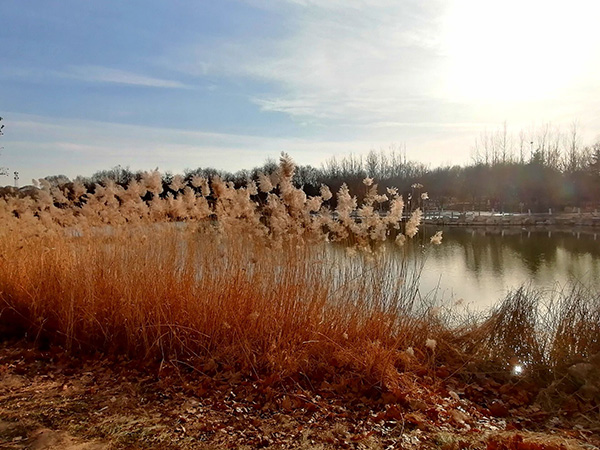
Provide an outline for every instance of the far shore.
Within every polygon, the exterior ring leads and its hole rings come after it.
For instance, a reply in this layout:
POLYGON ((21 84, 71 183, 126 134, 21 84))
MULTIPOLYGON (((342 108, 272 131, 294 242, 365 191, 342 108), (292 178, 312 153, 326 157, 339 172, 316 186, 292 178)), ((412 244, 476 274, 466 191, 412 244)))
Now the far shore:
POLYGON ((431 213, 427 213, 423 223, 428 224, 434 224, 440 226, 459 226, 477 227, 481 226, 490 227, 522 227, 528 229, 547 228, 564 228, 568 230, 575 228, 600 228, 600 214, 596 212, 574 213, 525 213, 521 214, 485 212, 468 212, 464 213, 452 212, 444 212, 443 214, 431 213))

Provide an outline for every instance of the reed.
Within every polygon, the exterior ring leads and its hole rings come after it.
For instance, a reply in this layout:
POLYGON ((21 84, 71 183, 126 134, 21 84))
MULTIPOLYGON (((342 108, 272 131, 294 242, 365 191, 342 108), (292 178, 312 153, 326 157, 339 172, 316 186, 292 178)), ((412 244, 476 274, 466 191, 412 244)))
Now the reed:
POLYGON ((426 338, 437 338, 436 331, 411 302, 405 291, 402 277, 390 276, 394 268, 392 258, 371 259, 359 254, 353 258, 332 254, 328 244, 300 245, 291 241, 281 248, 267 248, 251 237, 238 236, 231 238, 214 231, 166 225, 125 227, 92 233, 79 237, 51 236, 30 236, 25 242, 15 237, 2 239, 0 246, 3 257, 0 273, 2 319, 35 337, 60 343, 73 351, 96 351, 129 355, 134 358, 183 360, 202 365, 212 360, 222 366, 230 366, 250 375, 277 373, 284 377, 310 373, 317 378, 340 369, 390 387, 398 382, 398 374, 408 365, 418 365, 418 359, 411 360, 404 351, 409 347, 425 349, 426 338))
MULTIPOLYGON (((351 377, 388 390, 402 385, 405 372, 428 373, 438 365, 462 368, 468 362, 504 365, 515 360, 534 366, 564 370, 568 364, 600 351, 597 337, 600 321, 598 294, 573 289, 543 303, 539 293, 520 289, 510 294, 487 318, 460 326, 419 297, 420 260, 406 257, 412 244, 421 252, 423 243, 411 238, 417 236, 422 214, 417 208, 403 221, 404 201, 394 188, 381 195, 372 180, 366 179, 364 200, 360 205, 344 184, 336 194, 336 206, 330 205, 333 193, 324 185, 319 196, 309 198, 291 183, 295 164, 284 154, 278 170, 236 188, 216 177, 210 180, 195 177, 187 184, 177 176, 164 193, 159 173, 151 172, 123 187, 107 181, 90 192, 76 184, 60 189, 43 182, 36 198, 0 198, 0 320, 2 335, 27 335, 35 340, 62 344, 70 350, 129 356, 138 360, 179 361, 203 371, 232 370, 257 378, 273 375, 317 383, 351 377), (404 258, 386 251, 390 239, 406 253, 404 258), (388 215, 376 213, 376 206, 384 203, 388 215)), ((437 232, 428 245, 441 244, 442 236, 437 232)))

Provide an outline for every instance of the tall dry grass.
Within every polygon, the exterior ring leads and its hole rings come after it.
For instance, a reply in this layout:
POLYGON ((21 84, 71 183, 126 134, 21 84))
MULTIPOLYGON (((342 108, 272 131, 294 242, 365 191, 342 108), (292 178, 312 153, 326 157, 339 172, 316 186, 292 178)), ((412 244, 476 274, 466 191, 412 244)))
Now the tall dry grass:
POLYGON ((580 362, 588 361, 596 355, 600 355, 600 293, 577 282, 573 281, 566 286, 543 289, 536 289, 526 286, 522 286, 512 291, 481 321, 470 331, 464 335, 465 350, 485 365, 493 365, 506 368, 508 372, 517 365, 537 378, 550 377, 566 373, 569 367, 580 362))
POLYGON ((420 348, 424 354, 426 339, 436 339, 443 328, 425 317, 406 294, 402 279, 394 275, 393 258, 375 260, 359 255, 348 261, 332 255, 327 244, 299 245, 291 240, 282 248, 269 248, 252 238, 224 236, 217 232, 169 225, 157 225, 105 230, 78 237, 50 236, 29 237, 25 243, 16 237, 4 237, 0 244, 2 259, 0 274, 2 319, 35 337, 62 343, 72 350, 95 350, 105 353, 124 353, 137 358, 169 359, 204 364, 210 361, 256 375, 275 373, 292 376, 303 373, 317 379, 338 370, 352 373, 389 387, 398 383, 400 373, 409 367, 419 365, 419 358, 408 356, 407 347, 420 348))
MULTIPOLYGON (((36 198, 0 198, 0 321, 4 334, 26 334, 35 340, 61 343, 73 351, 96 351, 144 359, 180 361, 204 371, 226 368, 256 377, 275 374, 312 382, 352 377, 390 389, 401 385, 405 371, 426 372, 437 364, 461 367, 468 361, 506 366, 512 361, 559 369, 563 365, 598 351, 599 318, 598 297, 578 290, 543 303, 535 292, 515 291, 487 319, 454 326, 419 297, 419 260, 391 257, 385 252, 387 239, 404 248, 424 243, 416 241, 421 215, 418 209, 403 221, 404 203, 395 188, 382 195, 370 178, 365 181, 365 199, 360 206, 345 185, 336 193, 336 208, 329 206, 333 194, 324 185, 319 196, 310 198, 291 184, 294 163, 284 154, 278 170, 238 189, 216 177, 211 180, 196 177, 187 185, 176 176, 165 195, 159 173, 151 172, 123 188, 108 181, 88 192, 79 184, 63 190, 43 182, 36 198), (386 205, 387 215, 377 214, 378 205, 386 205)), ((443 237, 437 232, 430 242, 438 245, 443 237)))
POLYGON ((442 327, 425 317, 425 308, 415 302, 418 268, 385 256, 385 240, 392 235, 400 246, 409 244, 420 223, 418 210, 403 226, 403 200, 395 189, 381 195, 371 180, 365 180, 366 200, 359 206, 344 184, 338 193, 336 209, 328 207, 332 194, 324 185, 320 196, 309 198, 291 184, 295 165, 285 154, 277 171, 239 189, 218 179, 193 179, 190 187, 176 176, 167 195, 163 195, 159 174, 153 172, 124 188, 107 181, 88 193, 78 184, 64 191, 43 183, 37 198, 10 198, 0 201, 0 282, 1 322, 13 332, 26 333, 36 339, 59 342, 73 351, 92 350, 141 358, 180 360, 198 367, 230 367, 251 375, 308 376, 312 381, 347 374, 388 387, 398 385, 403 370, 428 362, 427 339, 436 339, 442 327), (385 202, 390 212, 384 216, 375 212, 375 205, 385 202))

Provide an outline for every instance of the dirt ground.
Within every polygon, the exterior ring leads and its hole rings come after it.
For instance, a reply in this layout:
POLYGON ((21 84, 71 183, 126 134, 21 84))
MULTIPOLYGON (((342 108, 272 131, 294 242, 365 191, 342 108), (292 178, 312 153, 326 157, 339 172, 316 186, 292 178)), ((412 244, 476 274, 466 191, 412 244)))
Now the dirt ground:
POLYGON ((509 450, 595 449, 600 447, 600 429, 594 411, 546 411, 531 402, 530 389, 511 382, 509 387, 492 383, 461 383, 450 379, 422 391, 383 396, 378 401, 341 392, 341 386, 323 386, 311 393, 293 384, 277 383, 275 379, 247 380, 232 371, 215 370, 210 374, 192 370, 179 363, 150 364, 146 368, 135 362, 97 357, 75 358, 56 348, 41 351, 27 342, 0 343, 0 449, 30 449, 34 450, 177 449, 271 448, 276 449, 365 449, 424 448, 509 450))

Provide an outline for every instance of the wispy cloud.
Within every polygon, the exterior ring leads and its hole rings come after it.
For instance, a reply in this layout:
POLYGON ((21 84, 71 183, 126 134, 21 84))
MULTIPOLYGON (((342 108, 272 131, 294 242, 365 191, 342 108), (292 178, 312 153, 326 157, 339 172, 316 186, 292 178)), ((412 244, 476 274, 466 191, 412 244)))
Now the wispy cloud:
MULTIPOLYGON (((389 141, 382 142, 335 139, 328 140, 270 137, 239 134, 215 133, 168 128, 150 127, 81 120, 53 118, 7 112, 7 125, 11 131, 4 143, 7 150, 3 156, 3 164, 20 171, 23 180, 61 173, 71 177, 81 174, 89 175, 98 170, 118 165, 129 166, 133 169, 151 169, 157 166, 162 170, 181 172, 186 168, 211 167, 232 171, 261 165, 267 158, 277 158, 281 151, 287 151, 301 164, 319 165, 330 156, 351 152, 363 153, 374 147, 389 145, 389 141)), ((1 185, 7 179, 0 179, 1 185)))
MULTIPOLYGON (((494 129, 492 124, 461 122, 374 122, 362 124, 360 128, 377 130, 375 135, 367 133, 358 138, 342 133, 330 138, 310 138, 278 137, 230 133, 217 133, 167 128, 130 125, 84 120, 64 119, 6 112, 6 125, 11 132, 3 137, 5 149, 2 164, 20 172, 23 180, 61 173, 71 177, 78 175, 90 175, 98 170, 118 165, 145 170, 157 167, 179 173, 186 168, 211 167, 232 171, 260 166, 267 158, 277 158, 281 151, 289 152, 298 163, 318 166, 331 157, 352 153, 364 154, 371 149, 386 149, 395 144, 406 145, 409 158, 436 165, 448 162, 455 164, 467 162, 473 142, 483 128, 494 129)), ((584 141, 594 138, 584 133, 584 141)), ((2 177, 0 184, 8 182, 8 178, 2 177)))
MULTIPOLYGON (((317 118, 322 120, 355 122, 381 120, 407 119, 412 109, 406 105, 407 99, 419 101, 439 96, 442 74, 432 69, 438 61, 439 36, 437 32, 439 13, 434 13, 433 5, 424 6, 422 2, 381 0, 371 2, 355 1, 295 1, 266 3, 254 0, 254 4, 273 10, 285 21, 285 34, 274 38, 262 36, 236 41, 224 40, 208 47, 185 48, 169 64, 198 75, 210 74, 248 77, 271 84, 270 92, 252 96, 252 100, 265 111, 281 112, 300 119, 317 118), (188 59, 180 58, 184 54, 192 55, 188 59)), ((444 10, 441 2, 435 2, 439 9, 444 10)))
POLYGON ((135 86, 177 89, 189 89, 192 87, 178 81, 162 79, 139 74, 123 70, 108 67, 91 65, 86 65, 82 66, 71 66, 66 72, 60 72, 60 76, 76 79, 81 81, 127 85, 135 86))
MULTIPOLYGON (((490 122, 555 121, 560 119, 555 111, 573 108, 574 101, 566 96, 566 91, 590 94, 577 77, 588 67, 597 66, 599 39, 591 35, 585 40, 581 29, 587 30, 597 8, 582 0, 575 0, 577 5, 567 11, 559 4, 548 5, 537 0, 498 2, 493 4, 493 15, 476 0, 434 1, 430 2, 386 0, 290 0, 278 2, 263 0, 246 0, 251 4, 270 13, 283 24, 274 35, 245 36, 236 40, 228 38, 212 41, 210 45, 184 46, 167 60, 169 66, 200 76, 225 76, 258 80, 266 86, 261 93, 253 92, 248 96, 262 111, 283 113, 299 121, 328 126, 376 123, 449 122, 490 122)), ((575 116, 588 115, 580 106, 575 116)))
POLYGON ((363 125, 366 128, 416 128, 439 129, 453 129, 451 128, 472 130, 474 134, 483 127, 491 128, 498 125, 493 123, 471 122, 420 122, 416 121, 410 122, 403 122, 391 121, 389 122, 375 122, 367 123, 363 125))

